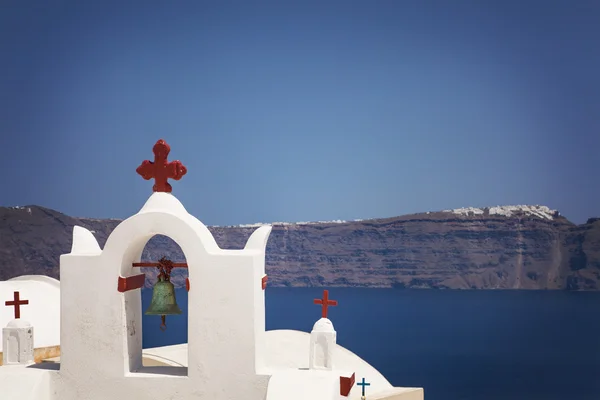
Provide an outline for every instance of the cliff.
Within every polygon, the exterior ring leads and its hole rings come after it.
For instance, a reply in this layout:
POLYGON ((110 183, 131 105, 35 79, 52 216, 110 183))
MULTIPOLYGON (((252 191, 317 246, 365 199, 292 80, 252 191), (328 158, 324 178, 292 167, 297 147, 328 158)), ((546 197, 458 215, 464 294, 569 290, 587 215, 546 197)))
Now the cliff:
MULTIPOLYGON (((545 289, 600 290, 600 219, 590 219, 586 224, 576 225, 544 206, 515 206, 511 207, 471 208, 424 213, 384 219, 290 224, 275 223, 268 243, 266 265, 270 286, 352 286, 408 288, 495 289, 545 289)), ((92 231, 102 247, 110 233, 120 221, 70 217, 56 211, 36 206, 0 208, 0 281, 24 274, 41 274, 59 278, 59 256, 70 251, 73 225, 81 225, 92 231)), ((258 225, 231 227, 209 227, 221 248, 242 248, 250 234, 258 225)), ((185 261, 180 248, 168 238, 156 235, 146 246, 143 260, 156 260, 164 255, 175 261, 185 261)), ((187 271, 179 268, 173 279, 176 285, 182 285, 187 271)), ((147 286, 151 286, 156 278, 156 269, 147 268, 147 286)))

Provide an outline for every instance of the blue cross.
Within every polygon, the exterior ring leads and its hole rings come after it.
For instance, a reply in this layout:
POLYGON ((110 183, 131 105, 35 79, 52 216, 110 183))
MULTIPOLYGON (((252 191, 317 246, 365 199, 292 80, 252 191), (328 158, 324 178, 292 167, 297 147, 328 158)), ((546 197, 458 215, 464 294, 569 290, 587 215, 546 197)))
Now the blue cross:
POLYGON ((364 398, 365 394, 365 386, 370 386, 370 383, 366 383, 365 380, 364 376, 362 379, 362 382, 357 383, 358 386, 362 386, 362 395, 364 398))

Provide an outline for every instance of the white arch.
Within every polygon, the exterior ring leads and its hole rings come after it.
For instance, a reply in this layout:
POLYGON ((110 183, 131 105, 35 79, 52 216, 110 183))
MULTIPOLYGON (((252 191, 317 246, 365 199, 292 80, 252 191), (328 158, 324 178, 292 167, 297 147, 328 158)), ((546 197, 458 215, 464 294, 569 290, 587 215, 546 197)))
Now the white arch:
POLYGON ((199 266, 203 258, 210 254, 218 253, 220 250, 212 234, 202 222, 188 213, 180 202, 172 195, 168 193, 154 193, 149 199, 139 213, 125 220, 116 227, 109 237, 102 252, 103 257, 111 258, 118 255, 123 255, 119 272, 121 276, 131 275, 131 262, 139 261, 143 250, 148 241, 155 235, 164 235, 175 241, 181 248, 188 262, 189 275, 192 275, 199 266))

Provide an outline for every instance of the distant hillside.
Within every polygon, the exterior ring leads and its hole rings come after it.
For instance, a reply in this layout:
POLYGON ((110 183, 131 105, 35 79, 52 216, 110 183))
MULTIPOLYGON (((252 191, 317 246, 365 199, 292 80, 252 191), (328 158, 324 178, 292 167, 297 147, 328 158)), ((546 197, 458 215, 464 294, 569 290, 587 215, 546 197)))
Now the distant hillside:
MULTIPOLYGON (((267 270, 270 286, 344 286, 416 288, 491 289, 545 289, 600 290, 600 219, 590 219, 586 224, 574 225, 555 211, 543 206, 514 206, 510 207, 470 208, 424 213, 384 219, 306 223, 274 223, 267 247, 267 270)), ((70 251, 73 225, 80 225, 92 230, 102 247, 109 234, 120 221, 69 217, 56 211, 37 206, 0 208, 0 281, 24 274, 41 274, 59 278, 59 256, 70 251)), ((235 227, 209 227, 221 248, 241 248, 258 224, 235 227)), ((176 261, 185 260, 179 247, 166 237, 156 236, 146 245, 143 260, 155 260, 165 255, 176 261)), ((152 285, 156 277, 155 269, 147 269, 147 286, 152 285)), ((183 283, 186 271, 179 270, 173 281, 179 285, 183 283)))

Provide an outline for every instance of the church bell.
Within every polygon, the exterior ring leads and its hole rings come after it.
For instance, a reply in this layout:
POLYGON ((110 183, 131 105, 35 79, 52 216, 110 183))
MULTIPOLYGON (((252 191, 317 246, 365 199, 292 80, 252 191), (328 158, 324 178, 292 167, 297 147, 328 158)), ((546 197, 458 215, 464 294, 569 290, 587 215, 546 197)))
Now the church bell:
POLYGON ((177 315, 182 314, 182 310, 178 306, 176 301, 174 285, 171 282, 160 279, 153 288, 153 293, 151 303, 145 313, 147 315, 159 315, 163 316, 168 315, 177 315))

